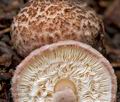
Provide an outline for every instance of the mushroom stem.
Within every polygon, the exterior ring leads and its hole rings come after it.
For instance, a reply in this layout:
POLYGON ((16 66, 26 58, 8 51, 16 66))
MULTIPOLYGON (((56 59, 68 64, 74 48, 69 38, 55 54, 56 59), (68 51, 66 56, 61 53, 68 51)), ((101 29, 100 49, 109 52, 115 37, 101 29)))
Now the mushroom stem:
POLYGON ((73 91, 69 88, 67 89, 66 89, 56 92, 53 97, 53 102, 76 102, 76 97, 73 91))

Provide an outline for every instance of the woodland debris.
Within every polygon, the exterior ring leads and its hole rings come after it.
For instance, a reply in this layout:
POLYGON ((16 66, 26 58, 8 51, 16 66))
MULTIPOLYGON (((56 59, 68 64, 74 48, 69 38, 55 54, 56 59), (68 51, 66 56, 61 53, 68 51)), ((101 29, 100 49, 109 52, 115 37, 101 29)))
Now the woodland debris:
POLYGON ((11 65, 12 61, 14 61, 14 65, 15 64, 20 62, 20 58, 18 58, 18 57, 14 51, 12 50, 10 46, 9 46, 5 43, 1 41, 0 42, 0 65, 7 67, 9 67, 11 65))
POLYGON ((114 0, 113 5, 112 3, 110 7, 109 7, 105 13, 105 16, 108 23, 112 23, 118 26, 119 28, 120 26, 120 0, 114 0))
POLYGON ((0 37, 5 33, 10 32, 10 28, 6 28, 0 31, 0 37))
POLYGON ((12 73, 8 72, 0 72, 0 81, 2 79, 3 80, 7 80, 11 78, 12 78, 12 73))

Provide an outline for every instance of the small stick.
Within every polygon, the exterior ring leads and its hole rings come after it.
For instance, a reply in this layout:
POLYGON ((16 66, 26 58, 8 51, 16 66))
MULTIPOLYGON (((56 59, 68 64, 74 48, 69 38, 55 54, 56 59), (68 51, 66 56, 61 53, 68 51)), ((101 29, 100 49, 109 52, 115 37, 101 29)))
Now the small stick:
POLYGON ((113 62, 111 63, 114 68, 118 68, 119 67, 120 69, 120 62, 113 62))
POLYGON ((3 29, 1 32, 0 30, 0 37, 5 33, 10 32, 10 28, 5 28, 7 29, 3 29))

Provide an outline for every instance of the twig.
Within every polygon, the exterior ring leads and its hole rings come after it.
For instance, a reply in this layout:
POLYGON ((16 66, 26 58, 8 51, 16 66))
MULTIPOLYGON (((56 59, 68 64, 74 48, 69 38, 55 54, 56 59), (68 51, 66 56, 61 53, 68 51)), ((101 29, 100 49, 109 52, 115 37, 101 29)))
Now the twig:
POLYGON ((120 62, 113 62, 111 63, 114 68, 120 68, 120 62))
POLYGON ((106 49, 108 54, 114 54, 118 56, 120 56, 120 50, 119 49, 115 49, 108 45, 107 44, 106 49))
POLYGON ((0 32, 0 37, 5 33, 10 32, 10 28, 7 28, 1 31, 0 32))

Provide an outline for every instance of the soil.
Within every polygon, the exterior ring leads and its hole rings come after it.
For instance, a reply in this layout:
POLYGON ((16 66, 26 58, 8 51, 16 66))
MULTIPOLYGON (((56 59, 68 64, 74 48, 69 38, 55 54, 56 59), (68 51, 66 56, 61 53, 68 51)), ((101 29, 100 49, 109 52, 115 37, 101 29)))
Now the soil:
MULTIPOLYGON (((10 31, 10 27, 14 16, 15 16, 28 0, 0 0, 0 102, 14 102, 12 101, 11 88, 11 79, 13 75, 14 71, 16 67, 21 61, 23 58, 19 55, 17 53, 14 49, 14 48, 11 44, 10 31)), ((105 28, 105 33, 106 31, 105 38, 105 43, 104 43, 106 50, 106 58, 109 60, 113 67, 117 76, 118 83, 117 102, 120 102, 120 11, 120 0, 83 0, 88 3, 88 5, 96 11, 102 18, 104 22, 105 28)))

